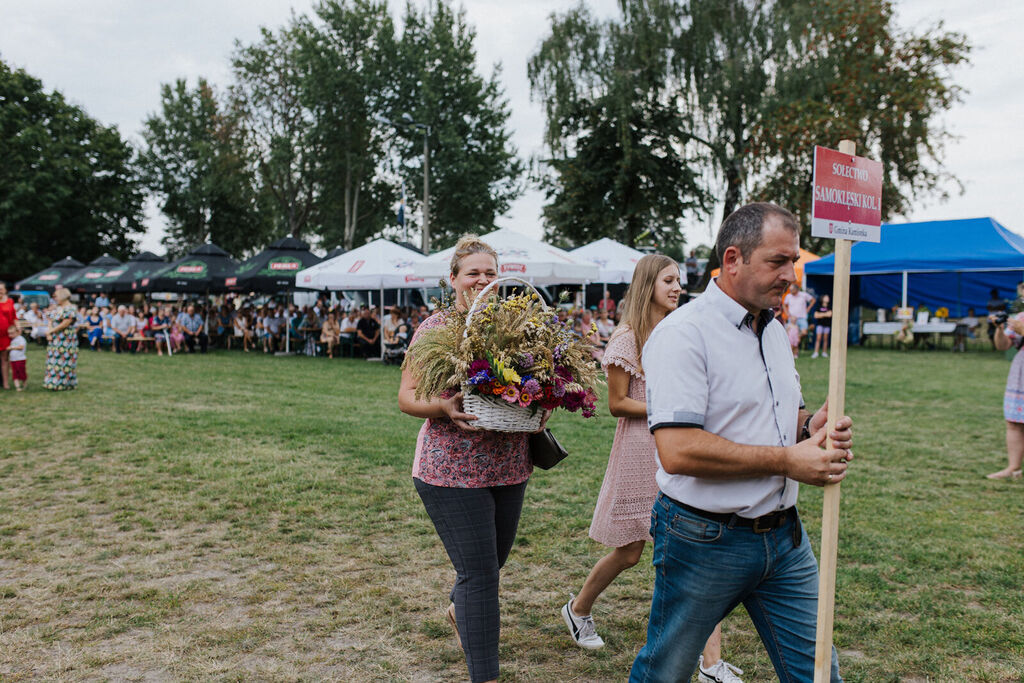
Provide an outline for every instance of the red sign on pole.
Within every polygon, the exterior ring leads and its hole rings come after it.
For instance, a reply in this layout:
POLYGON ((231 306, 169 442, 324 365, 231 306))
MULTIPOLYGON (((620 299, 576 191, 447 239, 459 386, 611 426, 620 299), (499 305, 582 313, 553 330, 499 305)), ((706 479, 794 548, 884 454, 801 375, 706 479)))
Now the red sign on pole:
POLYGON ((816 145, 815 150, 811 228, 813 236, 818 237, 880 242, 882 178, 882 166, 880 162, 846 154, 816 145))

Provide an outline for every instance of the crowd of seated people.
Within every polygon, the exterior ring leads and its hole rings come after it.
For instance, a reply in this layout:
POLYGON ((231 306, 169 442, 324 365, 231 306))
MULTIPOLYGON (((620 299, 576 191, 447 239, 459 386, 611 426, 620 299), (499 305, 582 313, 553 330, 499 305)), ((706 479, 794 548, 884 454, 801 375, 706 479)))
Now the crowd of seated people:
MULTIPOLYGON (((419 325, 430 313, 428 306, 387 306, 382 313, 376 306, 359 305, 344 299, 332 303, 322 296, 315 303, 301 307, 271 301, 255 304, 230 299, 222 304, 205 306, 200 302, 148 302, 119 304, 102 296, 93 298, 84 297, 78 309, 77 325, 80 348, 129 354, 146 353, 206 353, 210 348, 272 354, 286 350, 307 355, 376 359, 400 363, 419 325)), ((559 307, 559 316, 581 334, 592 337, 597 361, 615 326, 618 313, 612 300, 609 305, 603 301, 600 307, 559 307)), ((44 310, 34 303, 27 307, 16 306, 27 338, 37 339, 45 344, 49 307, 44 310)))

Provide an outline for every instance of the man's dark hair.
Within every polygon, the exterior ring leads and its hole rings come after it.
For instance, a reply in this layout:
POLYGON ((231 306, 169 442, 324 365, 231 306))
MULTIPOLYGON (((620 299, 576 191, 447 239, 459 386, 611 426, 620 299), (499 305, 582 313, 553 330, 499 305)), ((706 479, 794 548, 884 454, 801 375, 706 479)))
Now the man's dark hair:
POLYGON ((745 205, 737 209, 727 217, 720 228, 715 247, 719 262, 723 262, 724 254, 728 247, 735 246, 739 249, 745 263, 749 262, 752 252, 761 244, 763 237, 763 229, 766 219, 770 216, 776 216, 781 220, 784 226, 794 232, 799 232, 799 226, 793 214, 778 205, 765 202, 758 202, 745 205))

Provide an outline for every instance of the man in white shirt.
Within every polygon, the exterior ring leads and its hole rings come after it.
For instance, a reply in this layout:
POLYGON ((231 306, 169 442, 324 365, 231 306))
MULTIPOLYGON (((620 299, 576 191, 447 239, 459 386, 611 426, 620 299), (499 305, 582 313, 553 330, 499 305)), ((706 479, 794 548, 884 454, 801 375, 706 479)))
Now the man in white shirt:
POLYGON ((284 323, 280 308, 275 307, 264 319, 264 325, 266 334, 264 348, 265 352, 273 352, 282 347, 282 330, 284 323))
MULTIPOLYGON (((643 350, 642 361, 647 381, 647 419, 656 441, 659 463, 656 478, 660 491, 652 512, 656 577, 646 643, 633 665, 630 681, 690 680, 705 642, 719 622, 739 603, 746 607, 781 681, 813 680, 818 580, 815 559, 795 508, 799 482, 820 486, 841 481, 846 474, 852 440, 850 418, 842 417, 831 435, 834 448, 824 450, 826 407, 812 414, 805 410, 786 332, 771 311, 795 277, 793 265, 799 257, 799 228, 791 213, 774 205, 759 203, 741 207, 725 220, 715 244, 723 269, 701 297, 670 314, 655 328, 643 350)), ((833 650, 832 682, 839 683, 838 663, 833 650)))
POLYGON ((136 327, 136 320, 134 316, 128 314, 127 307, 123 305, 119 305, 116 314, 111 317, 110 326, 114 334, 113 346, 116 352, 120 354, 123 348, 130 348, 126 340, 135 333, 136 327))

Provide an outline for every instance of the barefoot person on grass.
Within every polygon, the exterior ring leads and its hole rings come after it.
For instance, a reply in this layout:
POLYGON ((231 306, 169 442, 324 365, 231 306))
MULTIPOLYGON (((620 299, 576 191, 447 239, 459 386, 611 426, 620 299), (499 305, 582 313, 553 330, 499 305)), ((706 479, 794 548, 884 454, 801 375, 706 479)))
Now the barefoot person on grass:
MULTIPOLYGON (((403 413, 427 419, 420 431, 413 466, 413 481, 457 574, 446 615, 456 629, 473 683, 497 680, 499 672, 499 575, 515 539, 527 483, 533 468, 528 449, 528 433, 485 431, 472 426, 476 416, 464 412, 461 393, 428 399, 415 397, 418 380, 408 365, 403 368, 398 403, 403 413)), ((465 236, 457 243, 451 263, 450 280, 459 310, 468 309, 467 292, 479 292, 498 277, 497 253, 475 236, 465 236)), ((421 322, 408 354, 414 358, 419 333, 445 324, 447 313, 440 311, 421 322)))
MULTIPOLYGON (((1018 352, 1012 362, 1008 373, 1004 398, 1004 418, 1006 422, 1006 434, 1007 466, 1003 469, 987 475, 988 479, 1017 479, 1022 477, 1022 461, 1024 461, 1024 353, 1018 352)), ((1005 321, 990 315, 990 326, 994 327, 993 342, 997 350, 1004 351, 1014 346, 1019 350, 1024 344, 1024 320, 1019 313, 1005 321)))
MULTIPOLYGON (((666 255, 647 255, 638 261, 624 301, 624 318, 611 337, 602 360, 608 383, 610 413, 619 418, 602 487, 600 491, 589 534, 596 541, 613 549, 593 567, 577 596, 572 595, 561 611, 573 641, 587 649, 600 648, 605 644, 596 631, 591 613, 594 602, 622 571, 637 565, 649 536, 651 511, 658 489, 655 477, 657 470, 654 440, 647 428, 644 375, 638 355, 654 327, 677 306, 682 291, 679 265, 666 255)), ((720 659, 721 631, 716 627, 703 653, 701 681, 739 681, 732 672, 739 671, 720 659)))

